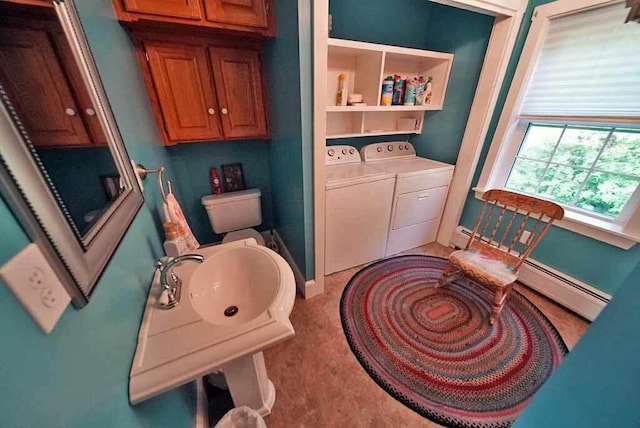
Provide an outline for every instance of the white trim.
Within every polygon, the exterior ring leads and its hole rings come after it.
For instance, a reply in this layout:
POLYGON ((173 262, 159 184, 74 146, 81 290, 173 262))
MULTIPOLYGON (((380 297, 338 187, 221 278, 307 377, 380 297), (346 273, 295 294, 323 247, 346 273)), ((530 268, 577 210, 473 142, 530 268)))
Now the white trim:
POLYGON ((305 278, 285 244, 276 229, 274 232, 274 238, 279 249, 281 255, 290 266, 294 274, 296 285, 303 298, 308 299, 324 292, 324 282, 318 282, 315 280, 306 280, 305 278))
POLYGON ((204 385, 204 378, 201 377, 196 380, 196 396, 195 419, 195 428, 209 428, 208 405, 208 400, 206 392, 204 385))
POLYGON ((512 16, 517 14, 519 10, 525 9, 528 1, 514 0, 430 0, 430 1, 475 12, 495 16, 503 15, 508 16, 512 16))
POLYGON ((456 164, 436 242, 447 245, 461 217, 490 123, 518 33, 523 14, 524 5, 522 10, 516 11, 513 16, 496 18, 485 56, 484 62, 456 164))
MULTIPOLYGON (((520 282, 535 290, 570 310, 588 319, 592 322, 612 297, 608 294, 603 292, 594 287, 561 272, 529 257, 520 269, 518 276, 520 282)), ((453 234, 450 245, 461 248, 467 244, 471 231, 459 225, 453 234)))
POLYGON ((326 111, 326 99, 327 83, 326 78, 328 47, 327 48, 328 32, 329 0, 313 0, 313 42, 314 104, 313 138, 314 150, 314 248, 315 286, 320 290, 324 291, 325 253, 325 167, 326 125, 327 116, 326 111))

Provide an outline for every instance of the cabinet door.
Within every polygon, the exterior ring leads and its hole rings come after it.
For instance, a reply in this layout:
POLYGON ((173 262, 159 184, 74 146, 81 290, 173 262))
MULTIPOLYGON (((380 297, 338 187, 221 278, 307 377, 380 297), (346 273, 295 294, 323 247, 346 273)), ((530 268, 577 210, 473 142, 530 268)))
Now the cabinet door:
POLYGON ((39 146, 74 146, 91 144, 78 110, 77 106, 59 62, 48 34, 42 31, 4 27, 0 29, 0 79, 16 109, 34 145, 39 146))
POLYGON ((224 133, 226 138, 267 137, 266 111, 264 107, 262 81, 259 54, 257 50, 211 47, 210 52, 213 68, 224 133))
POLYGON ((148 55, 151 73, 153 78, 168 137, 173 141, 214 140, 222 138, 220 122, 212 81, 207 62, 206 46, 202 45, 193 45, 156 42, 146 42, 145 47, 148 55))
POLYGON ((124 0, 124 5, 126 10, 131 12, 152 14, 179 18, 196 19, 201 19, 201 15, 200 6, 198 0, 124 0))
POLYGON ((207 20, 224 23, 263 28, 267 28, 267 9, 265 0, 204 0, 206 14, 207 20))
POLYGON ((107 145, 107 140, 101 123, 97 115, 97 111, 89 94, 86 84, 83 79, 70 47, 69 43, 64 33, 56 31, 50 33, 53 38, 57 51, 60 57, 60 63, 68 79, 78 105, 78 113, 82 118, 93 144, 100 145, 107 145))

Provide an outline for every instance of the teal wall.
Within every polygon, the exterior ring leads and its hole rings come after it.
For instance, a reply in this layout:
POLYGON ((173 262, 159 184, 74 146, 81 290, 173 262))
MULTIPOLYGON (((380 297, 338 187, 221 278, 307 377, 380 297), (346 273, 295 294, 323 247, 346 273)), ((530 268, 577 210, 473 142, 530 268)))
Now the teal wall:
MULTIPOLYGON (((629 250, 624 250, 567 230, 554 226, 548 233, 531 257, 539 261, 608 293, 613 294, 628 276, 640 260, 640 245, 636 245, 629 250)), ((476 185, 496 128, 517 65, 531 22, 531 16, 535 7, 549 2, 548 0, 531 0, 528 5, 506 74, 483 148, 473 182, 472 187, 476 185)), ((472 228, 482 203, 474 198, 474 192, 470 189, 460 223, 468 228, 472 228)))
MULTIPOLYGON (((331 37, 454 53, 454 58, 443 110, 426 113, 422 134, 410 136, 410 141, 414 144, 418 155, 452 164, 456 161, 478 81, 493 23, 493 17, 421 0, 411 0, 400 3, 391 3, 386 0, 372 0, 365 2, 354 0, 330 1, 330 12, 334 18, 331 37)), ((373 142, 406 140, 406 134, 395 136, 368 137, 328 140, 328 145, 349 144, 359 148, 373 142)))
POLYGON ((267 43, 266 59, 269 78, 269 92, 271 96, 272 124, 273 138, 269 148, 269 155, 274 213, 274 225, 306 278, 310 279, 314 277, 313 252, 312 124, 311 109, 311 13, 309 0, 279 0, 275 7, 276 12, 277 36, 267 43))
MULTIPOLYGON (((157 227, 157 190, 150 185, 145 193, 147 199, 102 277, 87 307, 79 311, 69 307, 50 335, 44 335, 5 286, 0 284, 0 336, 2 340, 2 359, 0 365, 1 425, 9 427, 181 427, 192 426, 194 409, 193 387, 189 385, 164 394, 132 408, 128 402, 128 376, 135 348, 139 325, 153 273, 153 262, 162 252, 157 227)), ((134 51, 125 32, 115 20, 110 2, 102 0, 82 0, 77 4, 105 86, 129 154, 138 161, 150 166, 171 165, 162 147, 134 51)), ((4 203, 0 199, 0 266, 28 243, 28 239, 4 203)))
POLYGON ((637 410, 640 399, 640 366, 637 361, 640 350, 640 312, 637 305, 640 300, 640 263, 639 263, 619 288, 614 297, 551 378, 540 390, 515 424, 513 428, 566 427, 597 428, 604 427, 640 427, 640 415, 637 410))
POLYGON ((241 162, 246 188, 259 188, 262 194, 261 203, 263 219, 261 226, 257 227, 258 230, 270 230, 273 226, 270 175, 268 158, 270 141, 240 141, 180 144, 166 149, 172 165, 174 176, 178 177, 177 181, 178 187, 175 191, 191 228, 201 244, 216 242, 222 239, 222 235, 216 235, 213 231, 205 209, 201 203, 201 196, 212 194, 210 175, 210 168, 215 166, 222 180, 221 164, 241 162))

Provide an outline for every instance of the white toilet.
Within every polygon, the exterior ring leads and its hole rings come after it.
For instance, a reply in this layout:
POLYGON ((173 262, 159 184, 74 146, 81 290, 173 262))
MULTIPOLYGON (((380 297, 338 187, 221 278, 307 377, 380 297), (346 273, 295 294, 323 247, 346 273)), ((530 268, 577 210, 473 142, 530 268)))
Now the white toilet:
POLYGON ((266 245, 262 235, 252 227, 260 225, 262 221, 261 212, 261 193, 259 189, 249 189, 247 190, 225 193, 218 195, 209 195, 202 197, 201 201, 207 212, 210 222, 215 233, 219 234, 226 233, 222 242, 225 243, 251 238, 255 239, 259 245, 266 245))

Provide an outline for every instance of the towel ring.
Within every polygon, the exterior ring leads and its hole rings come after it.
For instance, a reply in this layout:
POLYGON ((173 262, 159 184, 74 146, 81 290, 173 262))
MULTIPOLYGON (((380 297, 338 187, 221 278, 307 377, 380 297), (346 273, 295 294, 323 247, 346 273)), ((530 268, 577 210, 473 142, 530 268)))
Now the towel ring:
MULTIPOLYGON (((163 202, 167 202, 166 194, 164 189, 163 174, 165 169, 163 166, 153 169, 149 169, 145 168, 142 164, 136 164, 136 172, 141 180, 145 180, 148 174, 153 173, 158 173, 158 185, 162 196, 163 202)), ((167 181, 169 193, 172 193, 172 188, 171 181, 167 181)))

